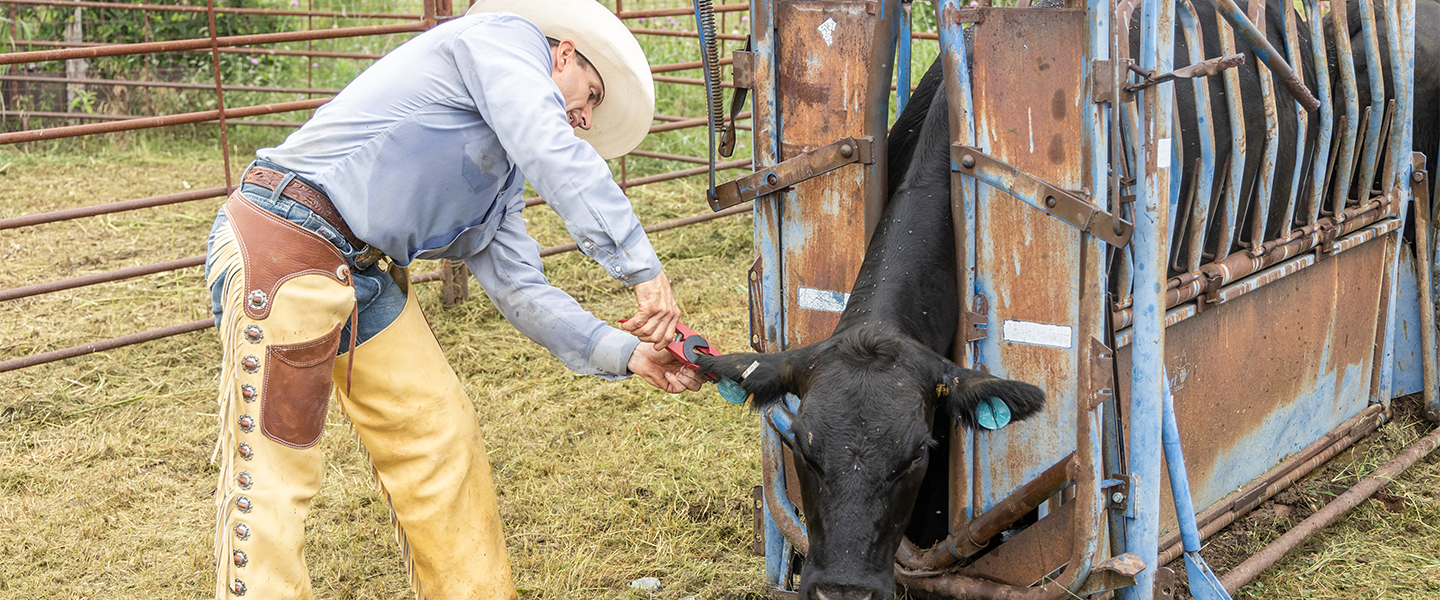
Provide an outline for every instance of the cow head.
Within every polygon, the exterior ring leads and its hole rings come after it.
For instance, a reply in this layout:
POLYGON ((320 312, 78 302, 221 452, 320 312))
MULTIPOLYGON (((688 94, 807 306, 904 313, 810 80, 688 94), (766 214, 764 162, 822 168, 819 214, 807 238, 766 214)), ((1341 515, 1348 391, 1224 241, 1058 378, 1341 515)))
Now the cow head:
POLYGON ((877 600, 894 598, 893 559, 913 507, 932 452, 940 451, 931 435, 933 418, 938 410, 973 428, 977 421, 977 406, 993 397, 1004 401, 1017 421, 1040 411, 1045 394, 1034 385, 996 378, 981 372, 962 368, 910 338, 868 326, 840 333, 824 342, 787 352, 700 357, 700 367, 740 383, 752 396, 752 406, 760 410, 792 392, 803 399, 794 420, 794 450, 810 546, 801 578, 801 600, 877 600))

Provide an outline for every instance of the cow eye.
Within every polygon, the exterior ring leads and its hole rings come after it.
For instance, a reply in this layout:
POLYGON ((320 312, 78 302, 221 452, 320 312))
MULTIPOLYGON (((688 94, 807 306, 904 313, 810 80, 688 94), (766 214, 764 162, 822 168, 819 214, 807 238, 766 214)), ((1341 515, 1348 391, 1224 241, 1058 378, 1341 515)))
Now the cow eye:
POLYGON ((911 463, 911 467, 912 469, 918 466, 923 462, 927 455, 927 449, 925 446, 921 446, 915 453, 911 463))

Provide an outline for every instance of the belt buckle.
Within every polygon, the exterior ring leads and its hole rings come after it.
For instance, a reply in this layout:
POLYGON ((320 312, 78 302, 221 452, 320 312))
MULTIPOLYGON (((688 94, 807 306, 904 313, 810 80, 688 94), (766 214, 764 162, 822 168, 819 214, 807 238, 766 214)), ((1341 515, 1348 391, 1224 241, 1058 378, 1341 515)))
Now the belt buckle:
POLYGON ((354 262, 355 270, 359 271, 367 269, 377 263, 380 259, 385 257, 384 252, 370 244, 360 255, 355 257, 354 262))

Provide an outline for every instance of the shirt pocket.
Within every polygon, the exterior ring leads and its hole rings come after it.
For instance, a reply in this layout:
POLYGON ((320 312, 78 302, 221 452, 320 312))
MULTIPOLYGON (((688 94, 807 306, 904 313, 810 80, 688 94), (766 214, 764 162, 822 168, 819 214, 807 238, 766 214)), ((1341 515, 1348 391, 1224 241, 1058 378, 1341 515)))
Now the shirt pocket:
POLYGON ((462 175, 475 193, 494 188, 507 175, 511 168, 511 164, 494 131, 488 127, 484 127, 478 136, 465 145, 461 168, 462 175))

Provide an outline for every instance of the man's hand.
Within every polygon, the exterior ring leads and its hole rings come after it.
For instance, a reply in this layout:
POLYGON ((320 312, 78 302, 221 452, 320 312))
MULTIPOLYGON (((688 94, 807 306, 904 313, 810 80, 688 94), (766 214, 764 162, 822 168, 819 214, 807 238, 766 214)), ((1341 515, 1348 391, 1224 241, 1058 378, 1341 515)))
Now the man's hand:
POLYGON ((668 278, 662 269, 660 274, 649 281, 634 286, 638 305, 638 312, 621 325, 623 329, 644 341, 652 343, 655 350, 663 350, 666 345, 674 339, 677 324, 680 318, 680 310, 674 299, 668 278))
POLYGON ((657 350, 644 343, 637 345, 628 362, 627 368, 633 373, 640 375, 648 382, 658 388, 669 393, 679 393, 687 390, 698 391, 704 381, 699 373, 685 366, 675 356, 664 350, 657 350))

